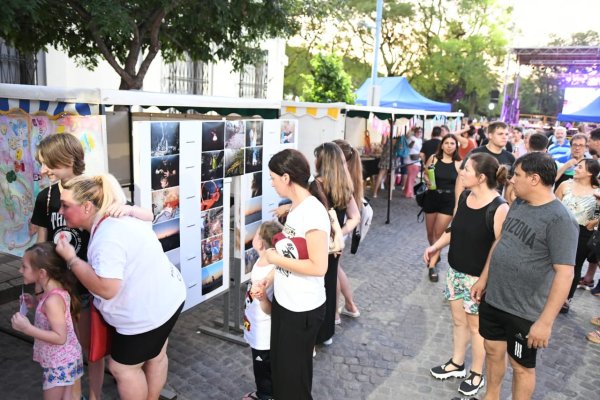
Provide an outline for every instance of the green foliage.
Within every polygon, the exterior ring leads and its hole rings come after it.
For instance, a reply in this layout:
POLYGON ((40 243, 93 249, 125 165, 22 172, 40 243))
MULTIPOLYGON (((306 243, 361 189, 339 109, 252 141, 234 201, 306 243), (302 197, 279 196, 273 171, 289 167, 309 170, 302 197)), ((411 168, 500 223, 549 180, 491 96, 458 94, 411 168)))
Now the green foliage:
MULTIPOLYGON (((311 69, 310 63, 311 55, 308 49, 303 47, 295 47, 286 45, 286 54, 288 58, 288 64, 285 69, 284 82, 284 95, 288 98, 301 97, 306 84, 305 73, 311 69)), ((351 85, 354 89, 358 87, 371 75, 371 66, 355 58, 346 56, 342 58, 343 68, 351 78, 351 85)))
POLYGON ((350 76, 345 72, 341 58, 332 54, 318 54, 310 60, 311 70, 310 75, 302 75, 306 82, 302 96, 304 101, 325 103, 340 102, 344 102, 348 104, 353 104, 355 99, 350 76))
POLYGON ((122 89, 140 88, 148 68, 159 51, 167 62, 183 58, 186 53, 194 60, 213 62, 217 60, 231 60, 236 70, 257 58, 257 44, 265 38, 292 35, 298 27, 297 21, 299 16, 316 14, 319 0, 280 0, 276 1, 256 0, 143 0, 132 1, 110 0, 9 0, 3 7, 2 23, 9 15, 9 23, 2 24, 2 36, 11 44, 22 51, 37 51, 50 45, 64 50, 81 64, 92 69, 97 66, 100 59, 105 58, 122 78, 122 89))

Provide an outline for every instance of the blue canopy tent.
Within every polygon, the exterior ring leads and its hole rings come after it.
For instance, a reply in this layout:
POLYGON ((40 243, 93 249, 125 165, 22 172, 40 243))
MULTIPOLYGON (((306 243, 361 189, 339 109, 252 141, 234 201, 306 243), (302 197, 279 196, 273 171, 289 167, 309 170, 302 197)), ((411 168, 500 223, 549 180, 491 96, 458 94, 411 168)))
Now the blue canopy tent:
MULTIPOLYGON (((386 107, 408 109, 416 109, 429 111, 446 112, 451 112, 451 104, 434 101, 427 98, 416 91, 404 77, 383 77, 376 79, 376 85, 381 86, 381 95, 379 105, 381 107, 386 107)), ((357 97, 356 104, 361 105, 367 105, 368 94, 371 87, 371 78, 368 78, 356 92, 357 97)))
POLYGON ((577 111, 570 114, 566 114, 562 113, 558 114, 557 119, 561 121, 584 122, 600 122, 600 96, 593 101, 585 107, 577 111))

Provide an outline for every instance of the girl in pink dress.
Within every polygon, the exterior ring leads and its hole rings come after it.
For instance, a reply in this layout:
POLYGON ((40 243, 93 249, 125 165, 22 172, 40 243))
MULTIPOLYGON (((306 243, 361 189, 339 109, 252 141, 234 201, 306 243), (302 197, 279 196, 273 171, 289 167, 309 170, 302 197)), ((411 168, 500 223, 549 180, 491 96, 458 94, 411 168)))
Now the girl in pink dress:
MULTIPOLYGON (((39 295, 35 315, 35 325, 31 324, 28 318, 20 312, 14 314, 11 320, 12 328, 34 338, 33 360, 39 362, 43 370, 43 399, 48 400, 55 399, 70 400, 73 383, 83 375, 82 351, 74 330, 72 316, 77 316, 79 307, 76 297, 70 295, 75 283, 75 277, 67 268, 66 262, 55 251, 55 244, 51 242, 36 243, 26 250, 20 270, 23 276, 24 285, 34 283, 44 291, 39 295)), ((21 299, 30 309, 36 301, 32 295, 24 294, 21 299)))

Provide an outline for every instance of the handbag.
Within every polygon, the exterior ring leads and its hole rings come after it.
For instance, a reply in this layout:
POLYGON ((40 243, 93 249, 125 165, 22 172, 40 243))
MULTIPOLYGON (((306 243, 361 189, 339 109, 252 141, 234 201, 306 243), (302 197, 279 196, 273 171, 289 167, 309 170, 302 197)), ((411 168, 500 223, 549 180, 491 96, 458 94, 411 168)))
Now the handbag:
POLYGON ((92 300, 90 307, 90 339, 88 359, 91 363, 97 361, 110 354, 112 339, 114 328, 106 323, 102 316, 96 308, 92 300))
POLYGON ((336 212, 333 208, 329 208, 328 213, 330 218, 331 226, 331 232, 329 244, 329 254, 340 254, 344 247, 344 243, 343 236, 340 223, 339 223, 336 212))
POLYGON ((363 207, 361 211, 361 220, 359 224, 353 231, 351 239, 351 248, 350 250, 351 254, 356 254, 358 248, 360 243, 365 237, 370 227, 373 215, 373 210, 370 204, 368 199, 364 198, 363 201, 363 207))
POLYGON ((587 243, 588 249, 596 255, 600 255, 600 231, 598 230, 594 230, 594 231, 587 243))
POLYGON ((420 180, 418 183, 413 186, 413 192, 415 196, 416 201, 419 207, 423 208, 425 196, 428 189, 426 184, 423 179, 423 172, 424 174, 422 163, 421 161, 420 165, 421 169, 420 180))

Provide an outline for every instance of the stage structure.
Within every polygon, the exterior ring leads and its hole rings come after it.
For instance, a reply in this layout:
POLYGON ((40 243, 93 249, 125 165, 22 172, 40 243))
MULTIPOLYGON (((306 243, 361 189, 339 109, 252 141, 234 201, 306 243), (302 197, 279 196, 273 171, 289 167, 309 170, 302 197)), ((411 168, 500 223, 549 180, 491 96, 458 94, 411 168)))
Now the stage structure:
POLYGON ((557 75, 563 87, 581 86, 594 87, 600 87, 600 69, 600 47, 588 46, 573 46, 571 47, 552 47, 518 48, 511 49, 507 64, 503 95, 503 106, 501 114, 501 120, 510 124, 516 124, 519 120, 519 86, 520 74, 519 67, 524 64, 536 68, 548 68, 557 75), (517 66, 512 93, 508 93, 508 72, 513 57, 516 61, 517 66))

